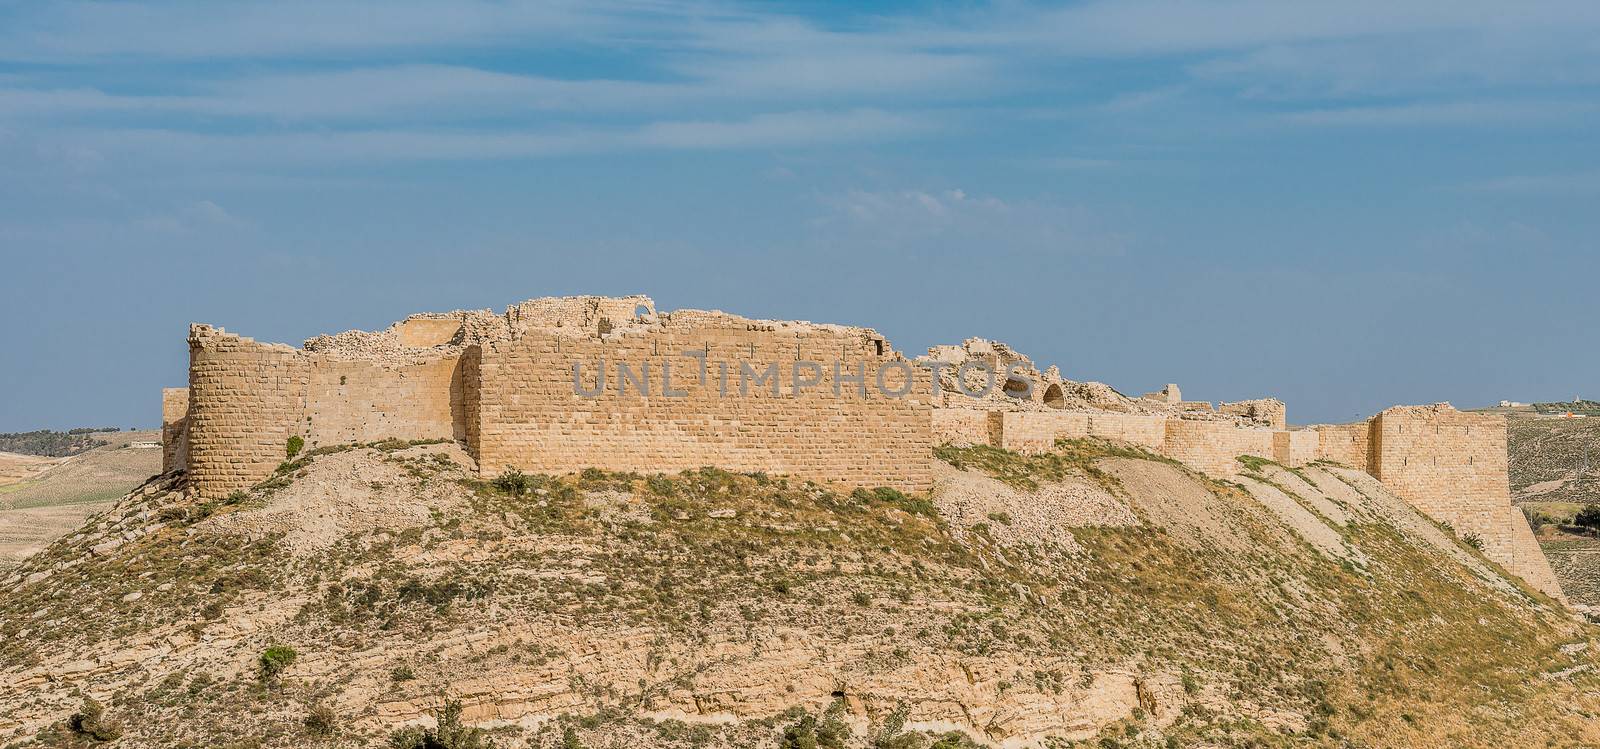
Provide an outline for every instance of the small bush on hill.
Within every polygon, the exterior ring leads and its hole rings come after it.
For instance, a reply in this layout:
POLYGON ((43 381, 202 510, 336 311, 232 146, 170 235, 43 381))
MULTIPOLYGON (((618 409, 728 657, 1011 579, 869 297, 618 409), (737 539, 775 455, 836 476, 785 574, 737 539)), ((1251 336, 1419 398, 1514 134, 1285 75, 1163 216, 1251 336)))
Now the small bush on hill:
POLYGON ((532 481, 529 476, 514 468, 509 468, 492 480, 491 484, 495 489, 512 496, 522 496, 532 487, 532 481))
POLYGON ((495 749, 495 745, 482 729, 465 725, 461 722, 462 704, 459 700, 447 699, 439 709, 433 712, 438 727, 430 729, 411 727, 394 732, 389 739, 390 749, 495 749))
POLYGON ((320 736, 332 736, 338 733, 338 726, 337 715, 331 707, 323 704, 319 704, 311 707, 303 722, 308 733, 320 736))
POLYGON ((293 460, 303 449, 305 445, 304 439, 297 435, 288 438, 286 445, 286 457, 293 460))
POLYGON ((298 654, 292 647, 281 645, 272 645, 262 652, 258 660, 259 670, 263 679, 272 679, 285 670, 294 662, 298 654))
POLYGON ((72 733, 86 738, 94 742, 112 741, 122 735, 122 727, 113 721, 109 721, 104 718, 104 708, 92 698, 86 698, 80 711, 68 718, 68 727, 72 733))

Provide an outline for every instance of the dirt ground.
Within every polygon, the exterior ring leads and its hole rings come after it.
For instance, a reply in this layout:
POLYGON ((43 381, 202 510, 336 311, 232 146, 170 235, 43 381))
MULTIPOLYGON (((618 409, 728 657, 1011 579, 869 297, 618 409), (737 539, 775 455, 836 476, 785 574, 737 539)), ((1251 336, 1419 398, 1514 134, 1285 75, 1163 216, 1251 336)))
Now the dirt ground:
POLYGON ((0 510, 0 573, 15 566, 23 559, 81 525, 86 518, 110 506, 112 502, 73 503, 54 507, 39 507, 0 510))
POLYGON ((159 440, 159 432, 145 431, 100 435, 111 444, 68 458, 54 458, 0 453, 0 571, 13 567, 24 558, 80 525, 85 518, 101 510, 161 470, 161 449, 124 447, 134 441, 159 440))

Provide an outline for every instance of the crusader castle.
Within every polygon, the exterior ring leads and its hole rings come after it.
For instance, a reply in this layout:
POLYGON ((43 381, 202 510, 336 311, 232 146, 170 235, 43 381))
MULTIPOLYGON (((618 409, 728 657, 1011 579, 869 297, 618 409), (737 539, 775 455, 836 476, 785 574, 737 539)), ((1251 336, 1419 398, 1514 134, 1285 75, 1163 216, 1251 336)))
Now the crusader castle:
POLYGON ((1023 452, 1047 451, 1058 438, 1092 437, 1130 442, 1222 479, 1243 471, 1239 456, 1258 456, 1293 468, 1324 459, 1366 471, 1434 518, 1482 540, 1485 554, 1547 593, 1561 593, 1521 514, 1509 504, 1505 423, 1502 416, 1460 412, 1446 404, 1393 407, 1361 423, 1290 428, 1283 402, 1270 399, 1218 404, 1183 400, 1176 385, 1132 399, 1103 384, 1069 381, 1000 343, 974 339, 908 359, 872 329, 805 322, 754 320, 715 311, 683 310, 658 314, 649 297, 548 297, 515 304, 499 315, 487 310, 413 315, 380 332, 353 331, 310 339, 302 348, 257 342, 207 325, 191 325, 189 387, 163 391, 165 469, 187 471, 190 489, 206 497, 222 497, 270 476, 284 459, 287 440, 300 436, 308 448, 389 439, 459 441, 488 476, 509 468, 557 474, 592 467, 622 471, 671 472, 711 465, 738 471, 763 471, 847 484, 925 490, 934 482, 934 447, 943 443, 986 444, 1023 452))

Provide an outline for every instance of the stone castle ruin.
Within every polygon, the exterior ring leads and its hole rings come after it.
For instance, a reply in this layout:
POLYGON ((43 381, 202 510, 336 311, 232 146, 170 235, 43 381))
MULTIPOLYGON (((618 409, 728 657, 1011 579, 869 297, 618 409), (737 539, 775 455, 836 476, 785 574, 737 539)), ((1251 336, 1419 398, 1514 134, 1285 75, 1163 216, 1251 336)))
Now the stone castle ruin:
POLYGON ((1223 480, 1244 471, 1240 455, 1269 459, 1291 468, 1322 460, 1366 471, 1441 523, 1482 539, 1484 554, 1549 594, 1560 596, 1553 575, 1520 513, 1510 505, 1504 416, 1456 411, 1447 404, 1393 407, 1361 423, 1290 428, 1282 401, 1267 399, 1218 404, 1184 400, 1177 385, 1132 399, 1101 383, 1070 381, 1001 343, 973 339, 908 358, 872 329, 794 321, 753 320, 717 311, 686 310, 658 313, 648 296, 541 298, 510 306, 502 314, 486 310, 415 314, 382 331, 318 336, 299 347, 262 343, 207 325, 191 325, 189 387, 163 391, 165 469, 186 471, 191 492, 220 498, 269 477, 284 459, 290 437, 302 438, 307 448, 386 440, 456 440, 476 461, 483 476, 508 469, 558 474, 587 468, 654 473, 714 466, 737 471, 762 471, 850 485, 926 490, 934 484, 934 447, 943 444, 984 444, 1021 452, 1046 452, 1058 439, 1092 437, 1135 444, 1223 480))

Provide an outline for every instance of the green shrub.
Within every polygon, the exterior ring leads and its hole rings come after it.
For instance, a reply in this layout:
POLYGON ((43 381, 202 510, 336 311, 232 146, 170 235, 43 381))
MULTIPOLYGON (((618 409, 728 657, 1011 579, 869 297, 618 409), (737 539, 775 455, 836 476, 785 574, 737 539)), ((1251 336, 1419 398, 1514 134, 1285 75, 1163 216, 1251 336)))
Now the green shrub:
POLYGON ((508 468, 491 481, 492 486, 498 490, 507 494, 520 497, 532 487, 532 478, 515 468, 508 468))
POLYGON ((1591 504, 1587 505, 1577 513, 1574 519, 1574 524, 1580 526, 1596 530, 1600 530, 1600 504, 1591 504))
POLYGON ((71 732, 95 742, 111 741, 121 736, 123 727, 113 721, 109 721, 104 718, 104 708, 92 698, 85 698, 80 711, 69 718, 67 725, 71 732))
POLYGON ((272 679, 288 668, 295 660, 298 654, 292 647, 281 645, 272 645, 263 651, 258 660, 260 674, 263 679, 272 679))
POLYGON ((495 749, 495 745, 481 728, 466 726, 461 722, 462 704, 459 700, 447 699, 439 709, 432 712, 438 727, 430 729, 414 727, 399 730, 391 734, 389 742, 390 749, 495 749))
POLYGON ((1464 543, 1475 550, 1482 551, 1485 545, 1481 536, 1476 533, 1468 532, 1462 539, 1464 543))
POLYGON ((821 720, 807 713, 802 712, 798 720, 786 728, 779 742, 779 749, 842 749, 846 746, 851 734, 849 727, 843 720, 844 703, 842 699, 836 699, 825 711, 821 720))
POLYGON ((406 665, 402 665, 391 670, 391 677, 394 682, 400 682, 412 680, 416 678, 412 669, 406 665))
POLYGON ((304 439, 297 435, 288 438, 286 445, 286 456, 290 459, 294 458, 303 450, 305 443, 304 439))

